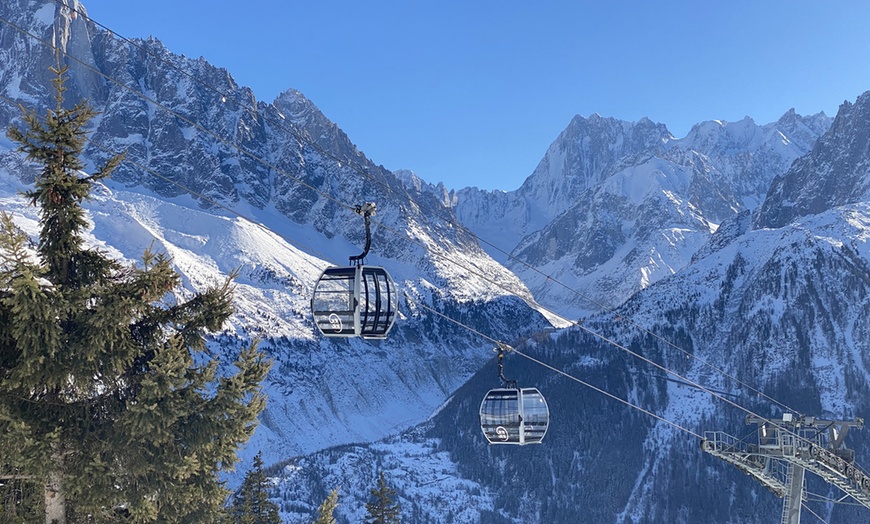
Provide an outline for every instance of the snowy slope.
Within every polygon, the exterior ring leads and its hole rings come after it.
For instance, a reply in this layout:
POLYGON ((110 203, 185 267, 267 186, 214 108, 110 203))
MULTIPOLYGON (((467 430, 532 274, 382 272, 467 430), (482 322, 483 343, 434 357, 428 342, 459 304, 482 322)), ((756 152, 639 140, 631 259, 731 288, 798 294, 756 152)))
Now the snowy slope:
MULTIPOLYGON (((387 472, 413 522, 592 522, 637 523, 686 522, 762 524, 778 517, 782 501, 736 469, 700 451, 696 434, 719 429, 741 437, 753 430, 742 423, 746 413, 701 390, 666 380, 661 372, 613 346, 573 329, 551 337, 539 338, 521 349, 553 366, 629 400, 687 430, 680 430, 516 357, 507 361, 509 374, 545 393, 551 410, 551 427, 543 445, 526 448, 487 447, 476 423, 477 407, 487 388, 496 386, 494 365, 481 370, 426 426, 376 445, 328 450, 293 462, 277 473, 275 499, 283 505, 288 523, 304 523, 328 490, 342 485, 341 522, 356 522, 358 508, 381 470, 387 472), (439 504, 431 502, 430 482, 441 485, 439 504)), ((610 315, 590 318, 585 325, 762 415, 777 415, 789 411, 833 418, 848 418, 870 414, 870 242, 870 203, 860 203, 830 210, 783 228, 749 231, 667 279, 648 287, 610 315), (783 403, 787 409, 758 396, 756 389, 783 403)), ((867 508, 814 503, 808 506, 828 522, 851 523, 867 522, 867 508)), ((870 463, 870 435, 858 430, 849 434, 848 443, 865 469, 870 463)), ((811 477, 807 489, 836 498, 840 495, 811 477)))
MULTIPOLYGON (((261 448, 267 463, 334 445, 380 439, 422 421, 490 357, 489 343, 428 312, 422 305, 476 324, 481 331, 508 341, 550 325, 516 296, 532 297, 520 280, 488 256, 466 232, 456 228, 449 208, 435 200, 409 194, 397 177, 363 157, 345 134, 298 93, 288 90, 272 104, 260 103, 249 89, 236 85, 229 73, 205 62, 174 55, 155 39, 126 43, 53 2, 14 0, 0 4, 0 15, 49 40, 57 26, 59 46, 71 54, 68 102, 87 96, 101 115, 95 120, 85 157, 90 171, 111 153, 126 150, 127 158, 87 207, 92 221, 91 241, 121 258, 136 262, 150 244, 173 256, 187 293, 221 281, 238 268, 236 312, 226 332, 216 335, 210 348, 225 361, 255 337, 276 361, 266 387, 270 400, 258 431, 244 453, 246 462, 261 448), (326 265, 345 264, 348 256, 358 254, 364 242, 363 220, 346 207, 368 201, 378 202, 369 264, 385 265, 401 288, 401 317, 387 341, 336 341, 314 337, 308 303, 315 279, 326 265)), ((53 106, 48 70, 55 60, 49 48, 5 24, 0 29, 0 93, 39 113, 53 106)), ((30 234, 36 234, 34 209, 24 206, 15 188, 32 183, 35 173, 5 138, 0 143, 3 209, 11 210, 30 234)), ((4 128, 20 116, 19 109, 0 98, 0 124, 4 128)))
MULTIPOLYGON (((209 63, 174 55, 155 39, 127 45, 51 2, 9 0, 0 4, 1 14, 48 39, 57 26, 60 45, 82 61, 72 63, 69 99, 86 96, 101 110, 86 157, 93 168, 112 151, 127 149, 128 160, 87 206, 92 224, 88 242, 132 262, 151 244, 173 256, 187 293, 221 281, 237 268, 236 316, 209 346, 224 362, 255 337, 276 361, 267 383, 268 407, 244 458, 262 450, 268 463, 282 462, 275 491, 287 522, 307 522, 330 488, 342 486, 341 517, 356 523, 376 474, 384 469, 401 495, 408 522, 767 522, 776 516, 780 502, 724 465, 699 453, 695 438, 514 356, 507 373, 542 389, 550 403, 554 421, 544 445, 519 450, 484 446, 475 413, 486 389, 498 385, 489 342, 427 311, 421 303, 488 334, 517 344, 534 355, 697 432, 716 428, 743 435, 742 416, 577 330, 539 334, 551 326, 518 297, 535 297, 567 314, 589 315, 585 324, 701 382, 739 396, 758 409, 773 409, 720 375, 638 329, 642 326, 802 411, 839 416, 867 413, 869 267, 866 194, 845 189, 866 187, 865 97, 840 112, 845 117, 812 149, 831 121, 822 114, 803 118, 789 111, 778 122, 759 127, 751 121, 701 123, 680 141, 650 120, 628 123, 602 117, 574 118, 521 189, 509 192, 449 191, 406 172, 390 173, 365 157, 345 134, 300 93, 290 89, 268 104, 209 63), (378 203, 371 263, 386 265, 402 288, 401 317, 388 341, 330 341, 315 336, 308 311, 309 291, 321 269, 359 252, 363 241, 361 219, 340 204, 378 203), (832 184, 841 171, 850 175, 843 191, 819 208, 802 204, 822 186, 809 186, 819 173, 832 184), (579 303, 575 292, 553 291, 548 274, 593 297, 595 303, 579 303), (507 268, 498 263, 506 255, 478 241, 463 225, 518 258, 507 268), (771 211, 794 204, 796 212, 783 219, 771 211), (782 228, 751 230, 750 212, 758 208, 756 226, 782 228), (616 310, 592 317, 602 304, 616 310), (759 205, 773 179, 768 204, 759 205), (121 81, 120 86, 85 65, 121 81)), ((0 29, 0 93, 35 109, 52 103, 46 90, 51 51, 3 25, 0 29)), ((33 181, 34 170, 0 137, 0 203, 30 235, 36 235, 36 214, 16 192, 33 181)), ((866 522, 861 509, 815 505, 817 513, 844 522, 866 522)), ((0 125, 14 121, 19 110, 0 99, 0 125)), ((862 458, 870 451, 857 431, 853 443, 862 458)))
MULTIPOLYGON (((420 522, 444 522, 443 515, 471 510, 475 522, 583 522, 644 523, 685 522, 761 524, 778 518, 782 502, 747 476, 699 449, 698 435, 719 429, 740 437, 754 430, 743 423, 747 413, 730 402, 762 415, 779 416, 785 411, 829 418, 867 417, 870 402, 870 203, 863 201, 829 208, 800 216, 784 227, 752 229, 748 209, 723 222, 683 269, 652 284, 609 313, 587 318, 583 325, 620 346, 576 329, 531 338, 521 349, 549 365, 629 401, 675 424, 667 423, 604 396, 547 369, 513 356, 507 363, 509 375, 544 392, 551 410, 551 426, 543 445, 519 449, 486 445, 478 427, 477 409, 486 389, 497 386, 493 362, 480 371, 426 425, 406 434, 401 452, 383 454, 363 447, 352 451, 367 464, 366 469, 343 461, 345 450, 338 449, 308 457, 279 473, 276 497, 293 492, 297 485, 322 494, 348 479, 364 479, 372 486, 374 462, 395 476, 403 505, 424 514, 420 522), (451 464, 444 465, 444 499, 458 502, 445 508, 421 510, 415 490, 421 482, 408 482, 401 472, 412 468, 408 443, 421 450, 437 442, 433 456, 447 453, 451 464), (620 349, 627 348, 717 393, 718 398, 662 371, 620 349), (482 498, 470 501, 467 481, 482 498)), ((829 134, 820 140, 832 148, 815 148, 781 177, 792 185, 805 168, 854 140, 848 133, 835 139, 836 129, 853 128, 860 134, 870 126, 860 111, 841 111, 829 134)), ((856 505, 826 503, 813 496, 807 507, 827 522, 866 523, 870 510, 856 505)), ((865 471, 870 463, 870 436, 864 431, 851 431, 846 442, 865 471)), ((836 501, 842 494, 811 475, 806 482, 808 491, 836 501)), ((850 173, 868 160, 864 154, 836 160, 850 173)), ((355 486, 343 499, 350 509, 366 495, 355 486)), ((289 522, 304 522, 298 501, 287 513, 289 522)))

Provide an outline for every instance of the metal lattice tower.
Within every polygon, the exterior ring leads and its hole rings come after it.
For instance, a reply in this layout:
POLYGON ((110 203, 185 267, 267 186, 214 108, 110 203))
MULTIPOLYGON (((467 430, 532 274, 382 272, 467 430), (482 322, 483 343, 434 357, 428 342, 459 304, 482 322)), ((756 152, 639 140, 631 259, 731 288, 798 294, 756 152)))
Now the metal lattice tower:
POLYGON ((754 478, 783 500, 783 510, 781 524, 800 524, 801 505, 806 498, 804 480, 806 471, 814 473, 827 482, 836 486, 860 504, 870 509, 870 475, 860 470, 854 463, 854 451, 845 447, 845 438, 850 428, 863 429, 863 418, 850 421, 817 419, 813 417, 797 416, 787 413, 780 419, 765 419, 751 415, 746 417, 746 424, 757 424, 757 443, 746 443, 723 432, 706 432, 701 444, 703 450, 730 463, 754 478))

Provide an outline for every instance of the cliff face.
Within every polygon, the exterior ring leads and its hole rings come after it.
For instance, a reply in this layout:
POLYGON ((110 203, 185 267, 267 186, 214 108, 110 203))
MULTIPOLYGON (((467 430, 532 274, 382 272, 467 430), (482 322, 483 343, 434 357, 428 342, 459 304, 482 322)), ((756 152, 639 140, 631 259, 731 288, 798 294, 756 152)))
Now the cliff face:
POLYGON ((854 103, 844 102, 829 130, 813 147, 811 153, 803 157, 788 170, 775 178, 755 221, 756 227, 781 227, 808 214, 818 214, 835 207, 867 200, 870 190, 870 180, 867 160, 870 149, 870 93, 864 93, 854 103))

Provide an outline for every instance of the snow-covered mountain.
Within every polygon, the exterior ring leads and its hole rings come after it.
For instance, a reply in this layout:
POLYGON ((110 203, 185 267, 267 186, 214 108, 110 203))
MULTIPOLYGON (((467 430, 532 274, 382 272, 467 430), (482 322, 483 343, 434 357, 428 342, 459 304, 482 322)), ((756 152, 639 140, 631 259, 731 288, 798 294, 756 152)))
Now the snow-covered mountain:
MULTIPOLYGON (((700 434, 721 429, 735 436, 751 435, 755 427, 745 425, 746 410, 765 416, 778 416, 787 411, 835 419, 868 416, 870 403, 870 201, 864 200, 807 210, 782 228, 753 227, 749 210, 728 218, 686 267, 639 292, 614 311, 588 318, 583 328, 606 337, 609 342, 577 328, 531 338, 519 349, 553 367, 624 399, 670 422, 665 422, 616 401, 552 371, 514 355, 507 360, 507 374, 544 392, 551 409, 551 426, 541 447, 487 446, 477 423, 477 408, 487 389, 499 385, 492 362, 461 388, 425 425, 374 445, 338 448, 288 462, 278 476, 277 497, 290 523, 301 522, 328 490, 343 485, 342 522, 353 522, 377 471, 386 471, 413 522, 475 522, 488 523, 565 522, 759 524, 779 518, 783 502, 745 474, 698 449, 700 434), (620 348, 627 348, 718 394, 718 398, 660 370, 620 348)), ((807 165, 824 165, 827 158, 851 174, 870 159, 870 153, 831 157, 831 151, 847 151, 856 138, 846 128, 860 135, 870 130, 870 95, 843 107, 821 142, 781 177, 784 187, 798 187, 807 165)), ((870 510, 859 505, 835 503, 843 494, 809 474, 806 507, 825 522, 852 523, 867 522, 870 510)), ((865 472, 870 464, 870 435, 866 430, 849 432, 847 442, 865 472)))
POLYGON ((829 132, 814 145, 812 154, 801 159, 788 173, 775 178, 766 199, 759 212, 756 222, 759 227, 781 227, 792 221, 808 214, 817 214, 833 207, 867 200, 870 195, 870 179, 866 176, 870 170, 867 160, 870 156, 870 133, 864 124, 870 119, 870 107, 866 98, 870 95, 864 94, 854 103, 845 102, 840 107, 838 116, 829 132))
MULTIPOLYGON (((551 145, 535 170, 519 189, 512 191, 487 191, 472 187, 454 192, 451 197, 458 219, 481 237, 493 242, 497 248, 507 252, 514 250, 518 240, 541 229, 576 203, 581 193, 599 185, 611 175, 615 167, 628 158, 633 158, 662 148, 673 138, 665 126, 645 119, 634 124, 596 115, 587 118, 576 116, 551 145)), ((490 254, 504 261, 505 257, 497 251, 490 254)))
POLYGON ((484 191, 474 188, 461 190, 452 195, 457 217, 482 238, 492 242, 492 247, 484 245, 493 257, 506 263, 530 288, 540 303, 572 316, 584 316, 605 307, 615 307, 637 291, 685 266, 699 247, 704 244, 722 221, 745 209, 756 209, 774 177, 785 172, 794 160, 807 151, 831 123, 823 113, 803 118, 791 110, 776 122, 759 127, 748 117, 738 122, 711 121, 695 125, 684 139, 675 139, 664 126, 644 119, 635 124, 594 115, 587 119, 577 116, 552 144, 536 170, 519 189, 510 192, 484 191))
MULTIPOLYGON (((774 123, 705 121, 680 140, 648 118, 632 123, 597 116, 574 118, 521 188, 511 192, 449 191, 406 172, 391 173, 365 157, 340 129, 298 91, 289 90, 267 104, 209 63, 173 54, 155 39, 126 42, 90 23, 76 0, 5 0, 0 15, 18 27, 0 23, 0 124, 7 125, 21 114, 9 99, 39 113, 53 104, 49 82, 54 53, 36 38, 55 43, 71 55, 68 102, 87 96, 100 112, 86 155, 92 167, 115 151, 127 150, 128 159, 87 205, 92 226, 88 242, 132 262, 151 244, 173 256, 188 294, 238 271, 235 315, 226 332, 214 336, 209 349, 225 359, 256 336, 276 361, 266 385, 270 402, 245 456, 261 451, 274 466, 277 500, 287 523, 308 522, 328 491, 341 485, 340 522, 358 522, 377 473, 383 470, 399 493, 407 522, 595 522, 634 523, 691 522, 760 524, 778 516, 781 502, 746 477, 699 450, 695 436, 614 401, 516 355, 508 356, 506 374, 543 391, 551 407, 552 425, 543 445, 523 448, 485 446, 476 415, 485 390, 499 385, 489 342, 427 310, 434 309, 691 430, 747 434, 742 412, 682 384, 580 329, 556 330, 522 300, 533 296, 562 313, 586 316, 584 326, 768 415, 782 411, 705 362, 807 414, 837 417, 867 416, 870 337, 866 306, 870 290, 870 209, 867 176, 870 94, 842 107, 834 122, 823 114, 803 118, 791 111, 774 123), (327 340, 314 335, 307 298, 320 270, 361 251, 363 222, 344 205, 378 202, 371 262, 387 267, 401 287, 401 319, 385 341, 327 340), (469 229, 494 245, 480 245, 469 229), (546 277, 571 286, 559 290, 546 277)), ((22 229, 36 235, 36 211, 17 193, 33 181, 33 168, 0 136, 0 209, 13 212, 22 229)), ((867 509, 813 502, 810 507, 827 521, 866 522, 867 509)), ((870 461, 870 439, 857 430, 848 437, 862 464, 870 461)), ((835 499, 840 495, 811 480, 810 490, 835 499)))
MULTIPOLYGON (((51 41, 68 54, 63 60, 69 67, 67 104, 86 97, 101 114, 94 120, 86 157, 91 169, 114 152, 127 151, 126 160, 87 206, 93 226, 91 241, 126 260, 136 261, 151 243, 173 256, 187 291, 201 289, 239 268, 235 315, 227 332, 215 338, 211 349, 226 359, 255 336, 276 361, 267 386, 270 401, 246 456, 262 449, 267 463, 343 443, 376 440, 421 422, 490 357, 489 343, 427 311, 422 305, 475 324, 482 331, 510 341, 550 325, 522 301, 532 296, 518 278, 488 256, 465 230, 456 227, 450 209, 436 199, 410 195, 399 178, 368 160, 341 130, 297 91, 286 91, 271 104, 257 101, 250 89, 238 86, 226 70, 169 52, 157 39, 127 42, 91 23, 78 2, 11 0, 0 3, 0 15, 13 23, 0 24, 0 120, 4 129, 21 115, 16 102, 39 114, 54 106, 49 69, 55 62, 51 41), (401 288, 401 319, 388 341, 330 340, 315 337, 308 304, 313 285, 321 270, 359 253, 364 242, 363 220, 347 208, 370 200, 378 203, 369 263, 386 266, 401 288)), ((35 209, 28 207, 16 189, 32 182, 35 172, 5 137, 0 140, 0 174, 3 180, 2 204, 28 232, 35 234, 35 209)))

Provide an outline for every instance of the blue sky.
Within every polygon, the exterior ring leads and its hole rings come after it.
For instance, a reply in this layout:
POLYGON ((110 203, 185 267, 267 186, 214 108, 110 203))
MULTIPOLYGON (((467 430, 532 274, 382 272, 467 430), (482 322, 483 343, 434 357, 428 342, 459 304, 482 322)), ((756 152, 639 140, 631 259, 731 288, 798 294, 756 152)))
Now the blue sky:
POLYGON ((800 114, 835 113, 839 105, 870 89, 870 1, 739 0, 632 1, 346 0, 147 1, 81 0, 92 18, 126 37, 158 37, 172 52, 205 59, 228 70, 240 84, 250 86, 259 100, 272 101, 283 89, 298 89, 339 125, 368 157, 390 169, 411 169, 424 179, 456 189, 471 185, 489 189, 515 190, 534 169, 548 147, 575 115, 599 115, 634 121, 646 116, 667 126, 676 137, 684 137, 694 123, 713 119, 734 121, 750 115, 758 124, 772 122, 792 107, 800 114))

